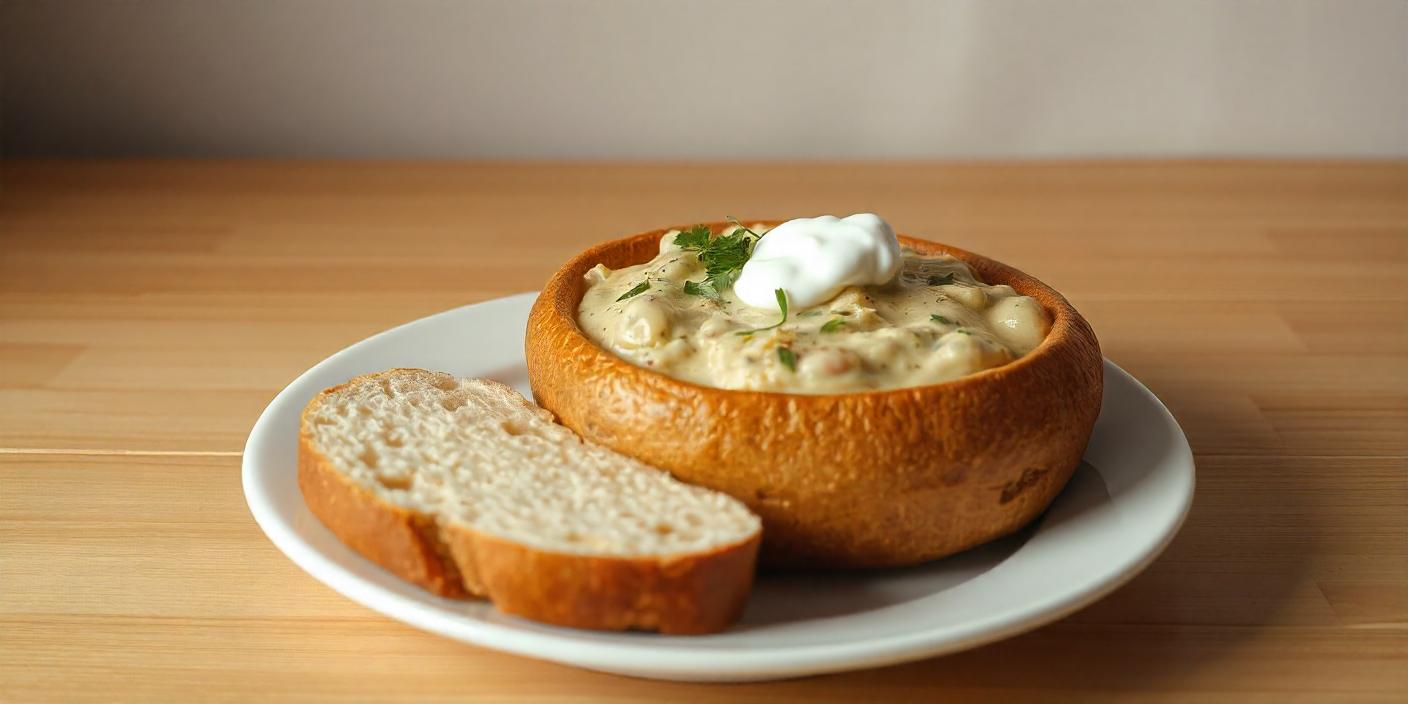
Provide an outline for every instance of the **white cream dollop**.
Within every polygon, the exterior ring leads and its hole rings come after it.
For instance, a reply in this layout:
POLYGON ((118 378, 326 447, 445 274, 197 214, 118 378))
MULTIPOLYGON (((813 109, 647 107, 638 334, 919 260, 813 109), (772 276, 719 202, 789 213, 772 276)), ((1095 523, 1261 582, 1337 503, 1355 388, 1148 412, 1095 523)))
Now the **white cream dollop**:
POLYGON ((786 292, 790 306, 795 309, 806 308, 829 300, 847 286, 883 285, 897 277, 902 265, 900 246, 891 227, 876 214, 862 213, 843 218, 828 216, 790 220, 768 231, 758 242, 733 287, 740 300, 753 307, 776 309, 775 290, 782 289, 786 292))

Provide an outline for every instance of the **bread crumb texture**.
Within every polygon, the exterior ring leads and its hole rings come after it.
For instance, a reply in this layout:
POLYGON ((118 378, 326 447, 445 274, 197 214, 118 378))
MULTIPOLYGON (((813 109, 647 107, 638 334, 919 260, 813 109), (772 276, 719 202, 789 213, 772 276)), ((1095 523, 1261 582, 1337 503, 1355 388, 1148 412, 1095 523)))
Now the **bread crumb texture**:
POLYGON ((360 377, 328 391, 307 408, 301 424, 311 446, 345 476, 387 503, 535 548, 567 554, 616 557, 665 556, 698 552, 747 540, 761 529, 760 521, 744 505, 724 494, 679 482, 666 473, 608 449, 586 443, 508 386, 483 379, 458 379, 445 373, 403 369, 360 377))

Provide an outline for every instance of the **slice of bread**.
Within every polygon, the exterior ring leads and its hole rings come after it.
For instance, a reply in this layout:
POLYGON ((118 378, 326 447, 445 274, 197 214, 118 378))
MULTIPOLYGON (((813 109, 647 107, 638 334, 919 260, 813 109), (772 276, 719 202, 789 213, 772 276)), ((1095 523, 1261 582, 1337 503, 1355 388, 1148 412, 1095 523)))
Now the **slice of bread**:
POLYGON ((450 597, 484 596, 505 612, 552 624, 606 630, 639 629, 681 634, 719 631, 738 617, 751 586, 761 531, 760 519, 728 495, 678 482, 667 473, 610 450, 585 443, 507 385, 416 369, 398 369, 362 376, 320 393, 302 414, 298 466, 299 484, 309 508, 344 543, 391 572, 434 593, 450 597))

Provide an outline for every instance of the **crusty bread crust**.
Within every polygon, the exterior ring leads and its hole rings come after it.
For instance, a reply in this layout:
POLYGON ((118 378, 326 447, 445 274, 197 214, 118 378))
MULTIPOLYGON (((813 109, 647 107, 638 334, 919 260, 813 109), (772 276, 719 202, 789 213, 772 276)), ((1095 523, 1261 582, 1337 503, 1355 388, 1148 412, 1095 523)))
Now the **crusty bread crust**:
MULTIPOLYGON (((597 245, 574 257, 552 277, 535 303, 528 322, 525 355, 536 401, 585 438, 666 470, 685 481, 726 492, 746 504, 764 519, 763 562, 784 565, 875 567, 913 564, 948 555, 1014 532, 1040 514, 1066 484, 1081 459, 1102 403, 1103 363, 1092 328, 1060 294, 1017 269, 963 250, 901 235, 902 244, 924 253, 948 253, 966 262, 984 282, 1007 285, 1038 300, 1053 316, 1053 328, 1038 349, 1010 364, 939 385, 838 395, 803 395, 708 388, 633 365, 587 339, 575 322, 587 270, 599 262, 614 269, 647 261, 657 252, 661 229, 597 245)), ((713 223, 715 233, 727 223, 713 223)))
MULTIPOLYGON (((739 617, 751 588, 760 535, 756 532, 747 540, 700 553, 651 557, 627 558, 558 553, 530 547, 388 503, 346 476, 312 446, 308 433, 301 425, 298 459, 298 482, 310 511, 346 545, 394 574, 439 595, 452 598, 487 597, 500 611, 549 624, 600 630, 652 629, 667 634, 697 634, 721 631, 739 617)), ((324 391, 307 406, 312 409, 344 385, 324 391)))

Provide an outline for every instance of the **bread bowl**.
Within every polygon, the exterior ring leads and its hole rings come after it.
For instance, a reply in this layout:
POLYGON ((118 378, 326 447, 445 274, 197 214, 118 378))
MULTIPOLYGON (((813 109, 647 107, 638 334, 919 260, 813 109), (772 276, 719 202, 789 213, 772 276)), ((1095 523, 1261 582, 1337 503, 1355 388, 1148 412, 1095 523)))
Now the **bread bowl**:
MULTIPOLYGON (((524 350, 535 400, 584 438, 666 470, 680 479, 731 494, 761 516, 765 527, 761 558, 767 564, 827 567, 882 567, 915 564, 958 552, 1016 531, 1039 515, 1064 486, 1079 463, 1099 411, 1103 384, 1101 354, 1093 330, 1064 297, 1036 279, 999 262, 958 248, 901 235, 900 244, 923 255, 951 255, 988 283, 1007 286, 1036 300, 1050 317, 1050 331, 1034 349, 1014 361, 943 383, 855 392, 809 394, 714 388, 637 366, 590 340, 576 318, 586 287, 584 277, 597 263, 615 269, 651 260, 669 227, 595 245, 570 260, 553 275, 531 309, 524 350)), ((718 234, 730 224, 708 224, 718 234)))

